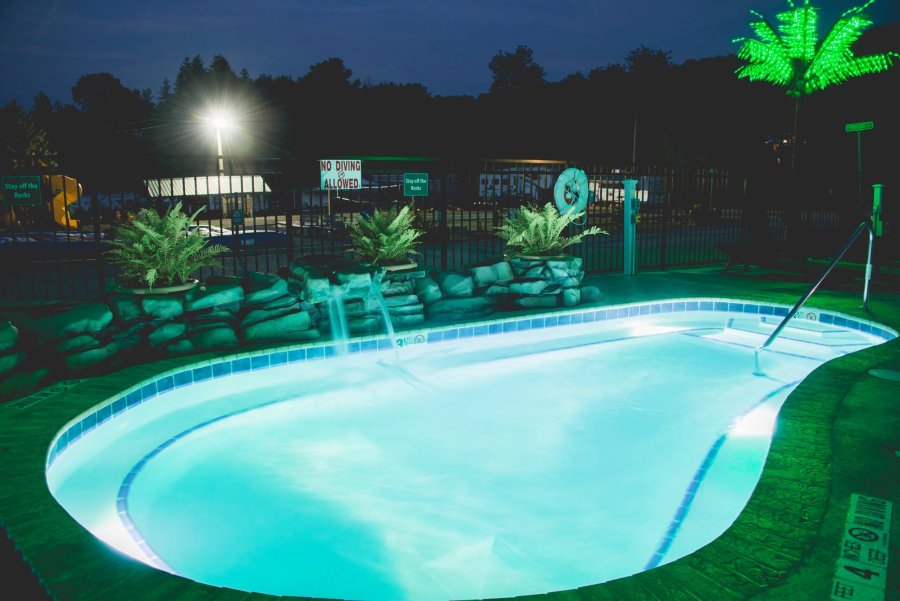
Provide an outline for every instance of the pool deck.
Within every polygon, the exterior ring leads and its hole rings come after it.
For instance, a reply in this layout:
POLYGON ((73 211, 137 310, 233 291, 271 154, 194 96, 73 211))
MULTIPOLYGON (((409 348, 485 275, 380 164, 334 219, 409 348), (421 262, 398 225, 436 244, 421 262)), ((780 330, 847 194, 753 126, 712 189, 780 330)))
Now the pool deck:
MULTIPOLYGON (((883 498, 897 506, 900 496, 900 382, 877 379, 867 373, 872 368, 900 370, 900 343, 898 339, 842 357, 819 367, 794 390, 780 412, 773 442, 761 479, 743 513, 721 537, 691 555, 639 575, 567 591, 516 597, 528 601, 698 600, 763 599, 779 600, 830 599, 851 493, 883 498)), ((44 477, 46 451, 55 434, 67 421, 103 399, 161 371, 214 356, 207 354, 137 366, 105 376, 86 379, 67 390, 24 408, 0 404, 0 521, 33 571, 54 598, 78 600, 173 600, 248 601, 279 598, 266 595, 215 588, 163 573, 125 557, 105 546, 68 516, 49 494, 44 477)), ((683 297, 724 297, 794 304, 809 284, 784 274, 755 270, 723 274, 716 267, 666 272, 642 272, 636 276, 588 276, 585 283, 597 285, 605 296, 604 305, 683 297)), ((861 309, 861 285, 857 282, 817 292, 807 305, 876 321, 900 331, 900 291, 896 285, 874 285, 868 314, 861 309)), ((890 565, 883 599, 900 600, 900 522, 896 509, 891 528, 890 565)))

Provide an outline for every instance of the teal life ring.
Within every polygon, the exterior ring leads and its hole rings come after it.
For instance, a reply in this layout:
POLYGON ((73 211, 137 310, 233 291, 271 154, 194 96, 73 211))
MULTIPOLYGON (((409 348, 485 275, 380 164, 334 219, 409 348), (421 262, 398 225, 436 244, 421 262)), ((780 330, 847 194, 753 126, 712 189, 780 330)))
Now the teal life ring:
POLYGON ((554 187, 554 198, 556 206, 561 214, 571 211, 575 214, 584 213, 590 196, 588 179, 584 171, 576 168, 566 168, 559 176, 554 187))

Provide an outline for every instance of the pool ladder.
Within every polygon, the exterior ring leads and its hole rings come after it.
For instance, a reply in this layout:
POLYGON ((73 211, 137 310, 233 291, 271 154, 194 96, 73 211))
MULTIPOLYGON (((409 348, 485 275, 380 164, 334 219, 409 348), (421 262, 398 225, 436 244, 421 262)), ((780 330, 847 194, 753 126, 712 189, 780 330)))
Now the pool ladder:
POLYGON ((868 311, 869 284, 872 273, 872 251, 874 239, 874 230, 869 220, 865 220, 858 225, 836 256, 831 261, 806 292, 797 302, 764 343, 755 349, 755 375, 765 375, 760 366, 759 356, 761 351, 770 346, 797 312, 814 293, 860 235, 864 231, 868 231, 869 236, 863 295, 863 310, 868 311))

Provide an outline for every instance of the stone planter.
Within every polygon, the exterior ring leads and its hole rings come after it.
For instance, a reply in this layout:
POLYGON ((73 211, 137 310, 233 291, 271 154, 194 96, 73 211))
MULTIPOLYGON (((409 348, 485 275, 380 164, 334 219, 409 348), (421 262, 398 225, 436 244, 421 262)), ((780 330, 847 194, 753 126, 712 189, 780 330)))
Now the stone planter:
POLYGON ((191 290, 199 285, 200 281, 196 279, 189 279, 186 283, 172 286, 159 286, 151 288, 143 287, 131 287, 120 285, 118 287, 120 291, 137 295, 150 295, 148 294, 159 295, 172 294, 191 290))
POLYGON ((381 266, 388 272, 396 272, 410 270, 414 269, 418 266, 417 262, 410 262, 408 263, 385 265, 381 266))

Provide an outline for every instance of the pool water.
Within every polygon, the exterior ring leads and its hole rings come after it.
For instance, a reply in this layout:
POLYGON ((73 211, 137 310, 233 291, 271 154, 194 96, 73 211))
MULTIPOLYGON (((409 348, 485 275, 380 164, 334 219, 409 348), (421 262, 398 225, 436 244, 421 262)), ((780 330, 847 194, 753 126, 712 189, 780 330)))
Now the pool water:
POLYGON ((698 312, 555 328, 406 348, 249 372, 172 391, 96 429, 54 462, 47 474, 52 493, 75 518, 102 539, 138 559, 203 583, 273 594, 374 600, 478 598, 532 594, 577 587, 629 575, 690 553, 720 535, 740 513, 760 476, 778 409, 793 387, 824 360, 882 341, 862 332, 810 326, 790 328, 762 357, 766 376, 753 376, 753 350, 775 326, 760 318, 698 312))

